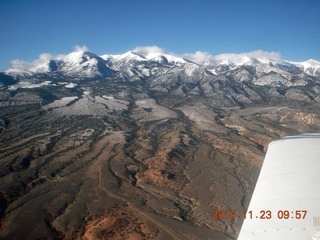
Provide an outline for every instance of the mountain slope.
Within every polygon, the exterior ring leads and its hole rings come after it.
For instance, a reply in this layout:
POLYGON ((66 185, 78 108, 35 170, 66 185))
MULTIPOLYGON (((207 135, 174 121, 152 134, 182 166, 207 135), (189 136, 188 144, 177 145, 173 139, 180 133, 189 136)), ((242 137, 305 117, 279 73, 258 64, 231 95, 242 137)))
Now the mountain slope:
POLYGON ((65 78, 63 77, 69 78, 70 77, 80 79, 94 79, 106 77, 111 76, 115 72, 107 67, 104 60, 100 57, 90 52, 86 51, 77 51, 71 53, 67 55, 56 59, 50 60, 46 60, 38 64, 34 63, 26 69, 12 68, 14 69, 8 69, 5 73, 13 76, 20 79, 26 79, 36 77, 37 79, 37 75, 41 75, 42 78, 45 74, 49 77, 53 76, 58 77, 65 78))

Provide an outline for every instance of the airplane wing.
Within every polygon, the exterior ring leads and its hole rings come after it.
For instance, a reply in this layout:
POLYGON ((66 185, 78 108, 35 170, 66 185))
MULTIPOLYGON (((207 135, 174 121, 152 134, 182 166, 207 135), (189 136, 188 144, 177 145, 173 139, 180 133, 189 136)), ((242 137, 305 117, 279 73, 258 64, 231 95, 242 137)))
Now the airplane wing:
POLYGON ((239 235, 237 240, 320 240, 320 134, 301 134, 301 135, 286 137, 270 143, 259 177, 257 182, 239 235))

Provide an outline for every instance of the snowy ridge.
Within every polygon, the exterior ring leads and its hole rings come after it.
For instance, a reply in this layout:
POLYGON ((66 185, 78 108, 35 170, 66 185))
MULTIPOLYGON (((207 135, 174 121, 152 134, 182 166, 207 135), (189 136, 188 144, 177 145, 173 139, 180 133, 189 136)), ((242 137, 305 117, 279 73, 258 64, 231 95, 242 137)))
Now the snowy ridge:
MULTIPOLYGON (((50 92, 54 89, 67 92, 75 93, 83 90, 83 85, 93 84, 95 89, 103 87, 114 89, 111 95, 120 92, 119 96, 125 100, 133 98, 147 97, 151 93, 179 97, 176 99, 182 99, 186 96, 191 98, 195 97, 201 99, 213 107, 243 107, 249 104, 257 102, 273 101, 277 99, 290 99, 309 102, 313 101, 320 102, 320 62, 313 60, 302 62, 292 62, 283 60, 278 53, 268 53, 261 51, 239 54, 224 54, 216 56, 201 52, 193 54, 179 54, 169 53, 160 48, 154 46, 137 48, 123 54, 115 55, 108 54, 100 56, 90 52, 86 49, 80 49, 67 55, 54 56, 46 54, 32 62, 27 62, 16 60, 12 63, 12 68, 5 73, 12 75, 0 74, 0 88, 18 92, 28 88, 42 88, 50 92), (87 80, 97 80, 90 83, 87 80)), ((103 112, 105 107, 115 110, 110 98, 101 97, 94 99, 100 102, 99 111, 103 112)), ((72 111, 77 112, 81 104, 87 104, 90 97, 90 92, 84 92, 84 97, 73 104, 72 111)), ((87 107, 80 114, 91 114, 91 108, 87 107)), ((60 108, 53 110, 58 113, 60 108)), ((101 91, 102 97, 106 92, 101 91)), ((12 104, 7 101, 4 105, 12 104)), ((155 117, 151 113, 150 117, 155 117)))
POLYGON ((292 64, 294 64, 298 66, 303 69, 303 71, 310 75, 314 76, 319 75, 320 75, 320 62, 312 59, 302 62, 292 62, 292 64))
POLYGON ((49 73, 60 74, 69 77, 93 78, 110 76, 114 72, 106 66, 105 62, 102 58, 98 56, 93 53, 86 51, 76 51, 66 55, 58 55, 55 59, 50 59, 50 57, 44 57, 41 55, 39 59, 29 63, 22 61, 18 60, 14 60, 12 63, 13 67, 5 71, 6 74, 14 76, 23 77, 29 77, 35 74, 51 74, 49 73))
POLYGON ((145 47, 138 47, 123 54, 115 55, 107 54, 100 56, 88 51, 87 47, 78 48, 73 52, 67 55, 61 55, 53 56, 49 54, 41 54, 38 59, 32 62, 27 62, 19 60, 11 61, 12 67, 4 72, 7 74, 20 79, 29 78, 37 74, 59 75, 67 77, 72 77, 80 79, 95 79, 112 76, 119 71, 123 76, 140 78, 153 76, 158 73, 165 73, 169 68, 178 67, 179 71, 185 71, 190 77, 198 68, 205 69, 215 75, 223 74, 226 72, 245 66, 254 67, 256 72, 260 76, 267 73, 275 72, 282 75, 285 78, 292 74, 304 73, 313 76, 320 76, 320 62, 312 59, 304 62, 292 62, 281 59, 280 54, 273 52, 265 52, 260 50, 247 53, 235 54, 223 54, 215 56, 204 52, 197 52, 193 54, 176 54, 167 52, 163 49, 156 46, 149 46, 145 47))
POLYGON ((139 47, 133 50, 132 52, 138 55, 143 57, 148 60, 158 61, 160 62, 164 60, 164 57, 168 62, 177 63, 186 63, 186 60, 182 58, 177 56, 174 54, 166 53, 163 49, 156 46, 151 46, 149 47, 139 47))
POLYGON ((186 64, 187 62, 186 60, 180 57, 170 54, 166 53, 163 49, 156 47, 140 47, 122 54, 118 55, 114 55, 106 54, 101 56, 101 58, 108 62, 111 62, 113 69, 117 70, 121 70, 126 67, 132 67, 133 65, 137 65, 137 63, 151 62, 155 62, 168 65, 173 65, 186 64))

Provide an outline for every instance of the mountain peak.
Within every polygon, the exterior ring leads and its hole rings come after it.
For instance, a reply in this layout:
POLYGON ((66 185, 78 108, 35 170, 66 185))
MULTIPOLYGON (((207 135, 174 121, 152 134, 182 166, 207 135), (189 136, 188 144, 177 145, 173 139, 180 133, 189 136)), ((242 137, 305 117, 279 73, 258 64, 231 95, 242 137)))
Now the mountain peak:
POLYGON ((89 60, 93 58, 100 58, 100 57, 91 52, 87 51, 75 51, 61 58, 61 60, 69 62, 78 63, 82 63, 89 60))
POLYGON ((316 60, 312 59, 310 59, 308 60, 303 62, 297 63, 296 64, 300 66, 303 70, 306 73, 314 76, 318 75, 316 76, 320 75, 320 62, 316 60))
POLYGON ((312 59, 310 59, 304 62, 303 63, 310 66, 320 66, 320 62, 316 60, 312 59))
POLYGON ((159 47, 155 46, 138 47, 125 53, 117 55, 108 54, 99 56, 89 51, 88 47, 82 46, 76 46, 75 51, 65 55, 52 55, 47 53, 41 54, 37 60, 30 62, 15 60, 11 62, 12 67, 4 72, 10 75, 26 77, 39 73, 43 74, 57 73, 71 77, 92 78, 109 76, 116 71, 125 72, 129 76, 138 74, 140 78, 146 76, 150 76, 158 72, 161 67, 167 68, 184 66, 190 70, 199 67, 205 68, 215 74, 219 74, 246 65, 259 68, 259 71, 270 71, 294 73, 303 71, 309 75, 320 76, 320 62, 313 59, 303 62, 291 62, 282 60, 281 55, 275 52, 267 52, 260 50, 240 54, 231 53, 216 55, 215 56, 205 52, 199 52, 187 54, 176 54, 168 52, 159 47))
POLYGON ((160 61, 161 63, 164 59, 165 58, 169 62, 182 63, 186 63, 186 60, 180 57, 175 54, 166 52, 165 50, 159 47, 155 46, 148 46, 144 47, 139 47, 135 48, 132 52, 135 54, 148 60, 160 61))
POLYGON ((144 56, 142 56, 139 54, 133 51, 129 51, 125 53, 117 56, 117 59, 128 59, 140 61, 144 61, 146 60, 144 56))
POLYGON ((260 50, 252 52, 237 54, 223 54, 215 56, 214 56, 212 60, 218 64, 225 63, 230 63, 236 66, 242 65, 255 64, 261 63, 264 64, 268 64, 276 62, 284 62, 281 59, 280 55, 276 53, 266 53, 260 50))

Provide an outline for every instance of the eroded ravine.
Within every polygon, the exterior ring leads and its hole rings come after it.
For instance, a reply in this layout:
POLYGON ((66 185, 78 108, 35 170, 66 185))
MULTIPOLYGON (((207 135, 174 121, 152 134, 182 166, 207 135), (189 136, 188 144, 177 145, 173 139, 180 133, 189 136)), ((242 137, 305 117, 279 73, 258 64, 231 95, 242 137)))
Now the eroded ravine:
POLYGON ((84 97, 74 100, 68 105, 45 110, 39 105, 29 105, 27 109, 17 106, 4 109, 0 114, 0 118, 6 118, 8 123, 0 136, 0 155, 2 166, 0 174, 1 206, 1 238, 6 239, 32 238, 65 239, 233 239, 237 236, 243 219, 212 219, 213 209, 243 211, 248 205, 259 170, 269 141, 297 131, 318 131, 320 120, 316 105, 307 109, 297 104, 286 107, 270 106, 256 106, 242 110, 226 109, 219 110, 188 105, 171 108, 159 99, 118 100, 110 96, 96 96, 92 93, 84 97))

